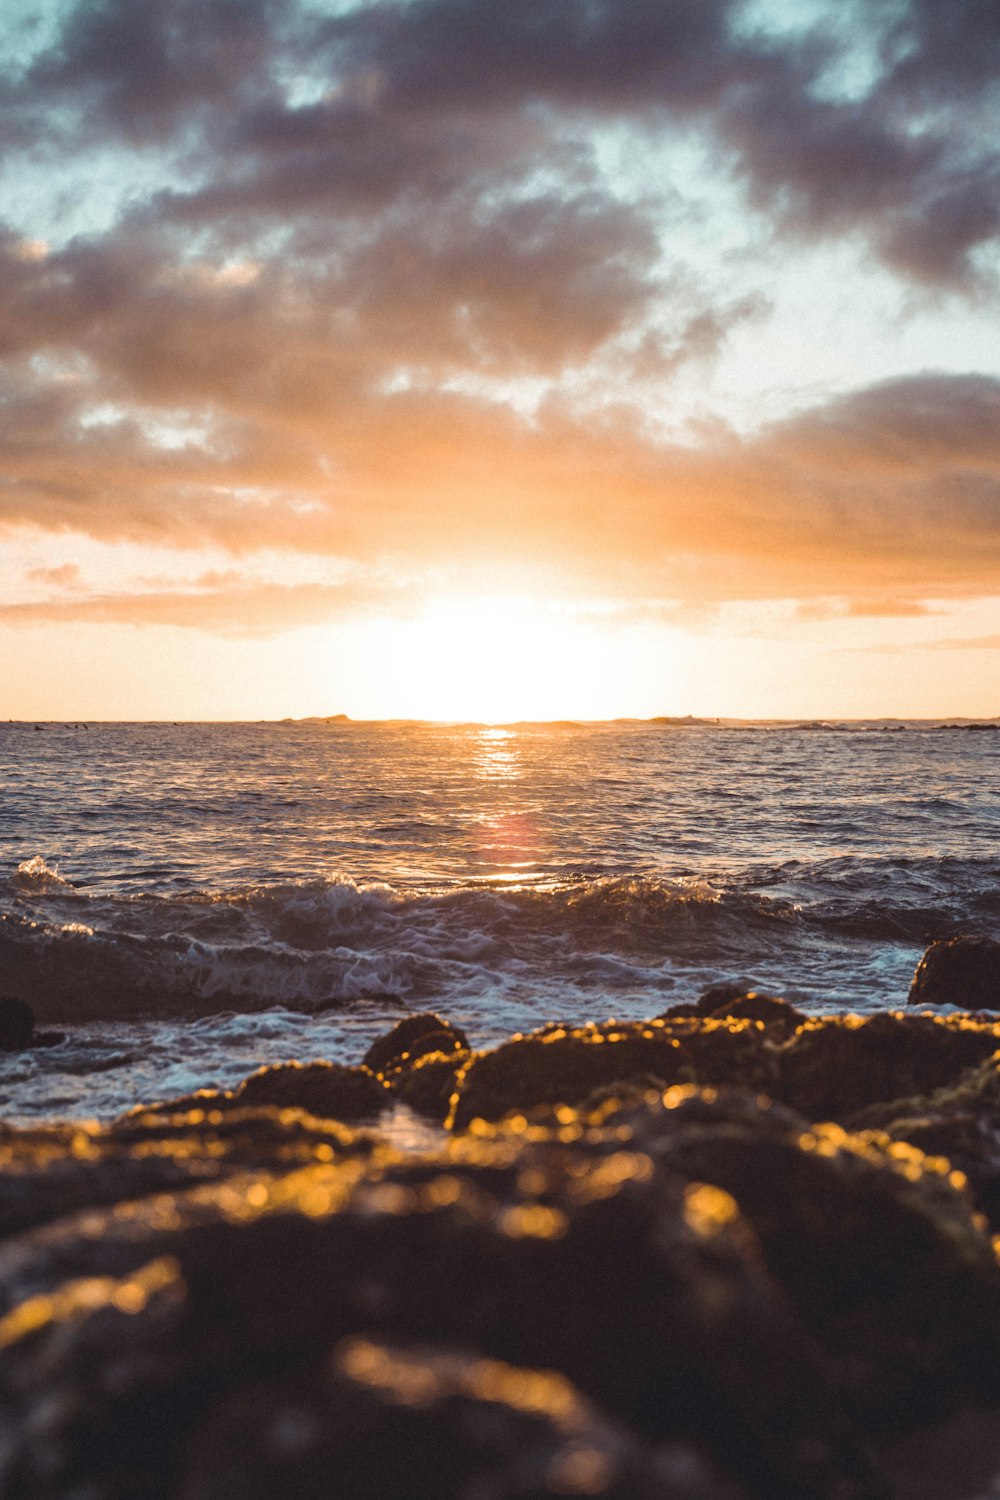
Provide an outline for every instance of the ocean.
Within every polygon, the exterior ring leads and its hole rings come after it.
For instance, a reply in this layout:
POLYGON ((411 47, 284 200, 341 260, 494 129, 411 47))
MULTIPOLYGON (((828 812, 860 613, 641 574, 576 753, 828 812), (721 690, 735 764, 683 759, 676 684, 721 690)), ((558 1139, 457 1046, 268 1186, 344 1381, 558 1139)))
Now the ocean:
POLYGON ((107 1119, 134 1104, 206 1086, 231 1086, 263 1063, 324 1057, 354 1063, 375 1036, 411 1010, 433 1008, 464 1027, 477 1047, 548 1022, 649 1017, 721 980, 740 980, 812 1010, 870 1012, 903 1006, 915 963, 930 940, 968 930, 1000 936, 1000 732, 920 725, 696 727, 649 722, 492 727, 313 721, 247 724, 0 725, 0 990, 32 1003, 42 1028, 64 1034, 56 1044, 0 1056, 4 1117, 12 1123, 46 1117, 107 1119))

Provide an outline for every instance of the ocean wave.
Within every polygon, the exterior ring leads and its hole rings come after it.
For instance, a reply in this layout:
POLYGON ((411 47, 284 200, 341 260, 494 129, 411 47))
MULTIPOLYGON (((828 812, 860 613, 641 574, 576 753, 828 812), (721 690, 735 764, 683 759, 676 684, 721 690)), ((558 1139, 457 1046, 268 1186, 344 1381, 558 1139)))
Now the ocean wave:
POLYGON ((0 913, 0 962, 6 990, 26 997, 45 1021, 261 1010, 276 1004, 311 1011, 342 1007, 367 997, 405 1004, 442 1003, 531 985, 557 996, 562 989, 663 990, 677 971, 705 969, 732 974, 775 969, 811 950, 812 967, 821 973, 824 949, 854 941, 916 946, 971 924, 994 931, 1000 919, 999 886, 939 869, 859 866, 857 861, 795 862, 717 877, 634 875, 587 877, 541 885, 479 884, 411 890, 341 878, 257 885, 226 891, 118 897, 77 891, 40 860, 31 860, 6 881, 0 913))
POLYGON ((58 874, 58 870, 50 867, 42 856, 37 855, 19 864, 7 883, 13 891, 24 893, 73 893, 73 886, 58 874))

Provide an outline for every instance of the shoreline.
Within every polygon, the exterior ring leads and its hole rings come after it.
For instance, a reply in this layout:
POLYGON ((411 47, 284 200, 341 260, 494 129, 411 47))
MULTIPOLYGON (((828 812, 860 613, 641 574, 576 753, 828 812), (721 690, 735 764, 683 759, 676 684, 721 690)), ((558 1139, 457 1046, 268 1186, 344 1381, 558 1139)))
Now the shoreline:
POLYGON ((354 1065, 292 1062, 259 1070, 237 1087, 139 1106, 107 1126, 0 1127, 0 1488, 29 1500, 84 1491, 105 1500, 313 1496, 335 1470, 343 1496, 465 1495, 474 1482, 494 1496, 587 1494, 693 1500, 978 1498, 1000 1467, 1000 1018, 985 1012, 807 1017, 773 997, 729 992, 649 1021, 547 1029, 474 1053, 461 1030, 429 1011, 398 1023, 354 1065))

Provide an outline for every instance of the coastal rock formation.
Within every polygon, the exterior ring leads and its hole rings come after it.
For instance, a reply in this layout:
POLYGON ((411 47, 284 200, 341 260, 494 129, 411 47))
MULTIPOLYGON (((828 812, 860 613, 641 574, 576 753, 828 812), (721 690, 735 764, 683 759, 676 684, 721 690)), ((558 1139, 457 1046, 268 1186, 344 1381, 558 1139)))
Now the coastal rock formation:
POLYGON ((434 1121, 443 1122, 447 1116, 457 1076, 471 1057, 468 1039, 463 1030, 432 1012, 410 1015, 370 1045, 362 1064, 377 1074, 393 1095, 416 1113, 434 1121))
POLYGON ((364 1338, 345 1339, 311 1377, 297 1386, 265 1383, 220 1401, 196 1433, 178 1486, 179 1500, 218 1500, 219 1494, 239 1494, 243 1500, 266 1500, 277 1495, 328 1500, 331 1475, 349 1475, 349 1494, 375 1500, 404 1495, 409 1500, 456 1500, 474 1494, 486 1500, 546 1500, 581 1493, 602 1500, 662 1500, 668 1487, 673 1500, 739 1500, 736 1486, 725 1483, 693 1448, 674 1446, 649 1454, 622 1429, 603 1420, 564 1377, 451 1351, 401 1348, 364 1338))
POLYGON ((233 1101, 237 1106, 270 1105, 280 1108, 299 1108, 319 1117, 352 1122, 377 1115, 388 1103, 386 1086, 371 1070, 365 1067, 350 1067, 325 1061, 316 1061, 308 1064, 290 1063, 262 1068, 245 1080, 234 1093, 233 1101))
POLYGON ((450 1117, 451 1128, 462 1129, 474 1119, 498 1120, 511 1110, 528 1111, 540 1106, 581 1104, 594 1090, 639 1077, 651 1078, 664 1086, 680 1082, 731 1083, 775 1093, 775 1050, 767 1045, 762 1024, 680 1016, 676 1019, 626 1023, 610 1022, 578 1028, 551 1026, 525 1037, 516 1037, 492 1051, 476 1054, 459 1074, 450 1117))
POLYGON ((701 1015, 583 1028, 552 1027, 476 1054, 457 1030, 431 1016, 380 1040, 361 1069, 287 1066, 263 1070, 229 1094, 202 1093, 132 1111, 109 1126, 3 1129, 0 1144, 0 1490, 21 1500, 291 1500, 335 1493, 344 1500, 543 1500, 568 1495, 655 1500, 917 1500, 908 1472, 920 1470, 924 1497, 970 1498, 1000 1469, 1000 1267, 983 1209, 999 1200, 1000 1028, 980 1018, 900 1015, 798 1021, 701 1015), (453 1081, 451 1132, 412 1154, 330 1113, 424 1088, 439 1101, 453 1081), (963 1478, 938 1427, 947 1419, 962 1435, 963 1478))
POLYGON ((948 1025, 941 1018, 885 1011, 869 1017, 822 1017, 809 1020, 800 1026, 781 1050, 779 1097, 809 1119, 846 1121, 857 1111, 875 1103, 924 1093, 958 1078, 964 1070, 981 1062, 1000 1047, 1000 1027, 961 1016, 948 1025))
POLYGON ((984 936, 961 936, 934 942, 925 951, 916 969, 908 996, 908 1005, 954 1005, 966 1010, 1000 1011, 1000 941, 984 936))
POLYGON ((179 1115, 197 1109, 216 1112, 264 1106, 305 1111, 320 1118, 352 1122, 375 1117, 389 1104, 387 1084, 366 1066, 355 1067, 322 1060, 304 1064, 295 1061, 262 1067, 232 1090, 202 1090, 149 1106, 139 1106, 138 1114, 179 1115))
POLYGON ((362 1063, 372 1071, 387 1077, 421 1057, 432 1053, 451 1054, 469 1050, 469 1041, 463 1030, 431 1011, 408 1016, 370 1045, 362 1063))

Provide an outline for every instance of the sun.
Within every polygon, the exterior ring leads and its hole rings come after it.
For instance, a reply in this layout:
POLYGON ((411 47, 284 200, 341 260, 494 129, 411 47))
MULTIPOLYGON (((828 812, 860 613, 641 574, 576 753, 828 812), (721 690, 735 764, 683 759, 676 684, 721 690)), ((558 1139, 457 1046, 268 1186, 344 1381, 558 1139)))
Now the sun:
POLYGON ((496 596, 442 597, 428 603, 419 617, 394 630, 391 657, 382 652, 383 698, 394 705, 393 716, 482 723, 606 717, 615 696, 608 690, 616 676, 611 643, 599 626, 568 608, 520 597, 496 596))

